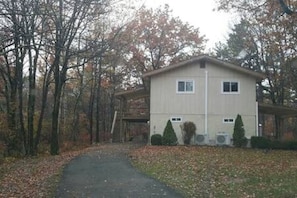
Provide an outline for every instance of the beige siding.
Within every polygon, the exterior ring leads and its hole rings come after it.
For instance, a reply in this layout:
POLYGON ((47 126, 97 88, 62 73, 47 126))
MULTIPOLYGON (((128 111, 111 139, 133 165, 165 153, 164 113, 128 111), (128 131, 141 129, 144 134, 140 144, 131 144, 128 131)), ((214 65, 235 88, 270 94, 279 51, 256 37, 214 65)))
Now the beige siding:
MULTIPOLYGON (((255 79, 234 71, 214 65, 206 64, 206 68, 202 69, 197 65, 182 67, 160 75, 152 76, 151 81, 151 100, 150 111, 151 115, 150 126, 151 135, 155 133, 163 133, 167 120, 174 116, 178 116, 182 117, 182 121, 193 121, 197 127, 197 133, 205 133, 205 92, 206 86, 205 81, 206 75, 205 71, 207 70, 208 82, 208 104, 207 109, 208 117, 208 132, 210 139, 215 139, 216 133, 220 131, 228 132, 232 136, 234 124, 229 124, 223 123, 223 118, 232 118, 235 120, 237 113, 242 116, 246 131, 246 136, 248 137, 255 135, 256 105, 256 90, 255 79), (194 80, 195 84, 195 88, 194 93, 182 94, 176 92, 176 86, 177 80, 194 80), (238 81, 240 88, 240 94, 222 94, 222 83, 224 80, 229 81, 238 81)), ((174 128, 179 138, 180 143, 182 143, 180 125, 182 123, 173 123, 174 128)))

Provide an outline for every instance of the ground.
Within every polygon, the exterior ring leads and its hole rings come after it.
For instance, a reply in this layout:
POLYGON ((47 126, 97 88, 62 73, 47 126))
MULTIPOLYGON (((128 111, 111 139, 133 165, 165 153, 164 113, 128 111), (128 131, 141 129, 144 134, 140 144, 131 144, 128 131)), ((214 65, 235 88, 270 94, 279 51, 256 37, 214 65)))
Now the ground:
POLYGON ((129 144, 106 144, 92 147, 79 151, 64 153, 58 156, 48 156, 9 161, 7 158, 0 168, 0 197, 93 197, 153 197, 180 197, 180 195, 165 185, 137 171, 130 163, 129 156, 129 152, 140 145, 128 143, 129 144))

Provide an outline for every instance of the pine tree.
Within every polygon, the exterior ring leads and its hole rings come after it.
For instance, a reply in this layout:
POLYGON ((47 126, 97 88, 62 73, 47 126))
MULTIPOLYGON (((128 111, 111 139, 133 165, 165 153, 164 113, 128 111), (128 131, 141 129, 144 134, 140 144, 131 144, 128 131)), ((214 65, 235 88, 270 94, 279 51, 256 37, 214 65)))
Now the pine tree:
POLYGON ((243 123, 241 116, 241 115, 238 114, 235 121, 233 137, 233 143, 235 147, 245 147, 247 143, 247 140, 245 136, 245 131, 243 123))
POLYGON ((171 121, 169 119, 164 130, 163 135, 163 141, 162 139, 163 145, 167 145, 171 146, 173 145, 177 145, 177 137, 172 125, 171 121))

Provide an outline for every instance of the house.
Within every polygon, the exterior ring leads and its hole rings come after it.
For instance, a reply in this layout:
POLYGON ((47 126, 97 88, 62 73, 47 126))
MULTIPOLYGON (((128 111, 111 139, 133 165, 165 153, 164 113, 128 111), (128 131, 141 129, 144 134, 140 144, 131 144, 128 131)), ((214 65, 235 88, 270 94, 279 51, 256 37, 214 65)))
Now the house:
POLYGON ((196 143, 201 144, 230 144, 232 139, 233 129, 236 116, 239 114, 242 116, 247 139, 258 134, 258 105, 256 99, 256 83, 262 81, 265 77, 264 75, 217 59, 206 55, 202 55, 192 59, 149 72, 142 76, 150 81, 150 136, 154 134, 162 134, 167 121, 171 120, 173 126, 178 138, 179 143, 182 144, 182 134, 180 126, 184 121, 191 121, 195 123, 197 130, 196 143))

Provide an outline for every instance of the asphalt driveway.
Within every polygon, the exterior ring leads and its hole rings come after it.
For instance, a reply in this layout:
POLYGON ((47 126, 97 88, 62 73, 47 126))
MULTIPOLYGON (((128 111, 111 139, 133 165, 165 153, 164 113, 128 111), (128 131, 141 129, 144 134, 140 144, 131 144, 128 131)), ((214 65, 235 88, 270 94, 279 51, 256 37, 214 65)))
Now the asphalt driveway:
POLYGON ((92 151, 76 158, 69 163, 64 169, 61 180, 57 189, 56 194, 56 198, 76 198, 80 197, 101 198, 135 198, 164 197, 176 198, 182 196, 172 189, 166 186, 166 185, 147 176, 134 169, 130 163, 128 157, 129 150, 134 148, 136 145, 128 144, 107 144, 95 151, 92 151))

